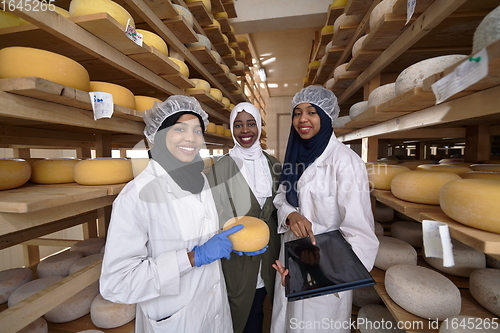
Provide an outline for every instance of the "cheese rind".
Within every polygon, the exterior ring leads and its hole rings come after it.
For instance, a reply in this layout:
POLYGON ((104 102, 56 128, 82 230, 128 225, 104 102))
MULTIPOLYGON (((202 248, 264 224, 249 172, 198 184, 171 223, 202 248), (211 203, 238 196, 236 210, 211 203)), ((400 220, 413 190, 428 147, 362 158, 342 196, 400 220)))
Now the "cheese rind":
POLYGON ((76 262, 83 257, 83 253, 74 251, 65 251, 51 256, 44 259, 37 265, 37 274, 39 278, 55 275, 56 276, 68 276, 70 267, 76 262))
POLYGON ((136 109, 135 101, 135 97, 133 93, 128 89, 122 86, 115 84, 106 82, 94 81, 90 81, 90 91, 95 92, 103 92, 110 93, 113 98, 113 103, 118 105, 132 109, 136 109))
POLYGON ((135 96, 135 109, 139 111, 143 112, 148 109, 152 108, 155 102, 162 102, 160 99, 152 97, 146 96, 135 96))
POLYGON ((417 252, 411 245, 406 242, 402 240, 386 236, 378 237, 379 241, 379 247, 377 255, 375 261, 375 266, 380 269, 385 270, 389 269, 392 266, 399 264, 416 265, 417 263, 417 252))
POLYGON ((165 41, 158 35, 150 31, 141 29, 137 29, 135 30, 143 36, 143 42, 152 47, 153 47, 163 54, 168 57, 168 47, 165 41))
POLYGON ((373 163, 367 163, 366 167, 367 169, 368 177, 370 182, 370 186, 376 189, 387 190, 391 190, 391 183, 393 178, 398 174, 403 172, 407 172, 412 171, 408 168, 403 166, 396 165, 392 165, 373 163))
POLYGON ((112 17, 117 21, 125 28, 128 22, 131 26, 135 27, 134 21, 130 13, 126 10, 120 5, 113 1, 109 0, 71 0, 69 10, 70 16, 78 16, 87 15, 104 12, 108 13, 112 17))
POLYGON ((269 242, 270 233, 268 225, 263 221, 257 218, 248 216, 239 216, 228 220, 223 226, 223 230, 226 230, 238 224, 243 224, 244 228, 228 236, 228 238, 233 242, 233 250, 245 252, 254 252, 263 249, 269 242))
POLYGON ((78 184, 85 185, 104 185, 124 183, 133 179, 133 173, 131 161, 124 158, 97 158, 95 159, 90 159, 81 161, 74 167, 74 179, 78 184))
POLYGON ((485 268, 483 269, 478 269, 472 272, 469 279, 469 290, 476 301, 497 316, 500 316, 500 295, 500 270, 491 268, 485 268))
POLYGON ((75 182, 74 176, 73 174, 75 166, 81 160, 77 159, 67 158, 63 158, 61 159, 46 159, 34 161, 32 164, 32 171, 30 181, 34 183, 43 184, 51 184, 70 183, 75 182))
POLYGON ((98 327, 108 329, 119 327, 131 321, 135 318, 136 306, 135 304, 118 304, 104 299, 99 293, 93 300, 90 307, 90 315, 93 324, 98 327))
POLYGON ((27 182, 31 176, 31 168, 30 163, 26 161, 21 159, 0 159, 0 190, 6 190, 16 188, 21 186, 27 182))
POLYGON ((169 58, 169 59, 179 66, 179 71, 183 76, 188 77, 189 77, 189 70, 186 64, 181 60, 176 58, 170 57, 169 58))
POLYGON ((33 280, 33 273, 31 269, 27 268, 13 268, 1 271, 0 272, 0 304, 7 302, 11 294, 17 289, 23 285, 33 280))

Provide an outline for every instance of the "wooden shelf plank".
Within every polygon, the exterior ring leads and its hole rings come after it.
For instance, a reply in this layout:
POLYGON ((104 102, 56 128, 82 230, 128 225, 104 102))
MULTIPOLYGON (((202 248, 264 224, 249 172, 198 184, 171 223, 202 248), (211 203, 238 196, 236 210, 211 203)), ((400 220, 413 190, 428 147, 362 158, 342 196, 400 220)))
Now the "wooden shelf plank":
POLYGON ((189 92, 189 94, 205 104, 215 109, 221 109, 225 106, 221 102, 217 100, 211 95, 200 89, 201 90, 194 90, 189 92))
POLYGON ((222 32, 221 31, 218 26, 214 26, 212 27, 206 27, 203 29, 206 35, 212 43, 212 44, 216 44, 225 43, 222 32))
POLYGON ((224 72, 220 65, 216 60, 210 51, 204 46, 196 46, 194 47, 189 47, 188 49, 193 55, 193 56, 197 58, 200 63, 204 65, 207 70, 213 75, 220 74, 224 73, 224 72))
POLYGON ((153 72, 159 75, 168 75, 175 74, 179 72, 179 66, 166 56, 155 48, 145 45, 149 52, 135 54, 128 56, 132 59, 136 61, 153 72))
POLYGON ((415 19, 411 19, 406 25, 406 14, 403 15, 387 14, 382 16, 379 22, 376 24, 374 29, 368 35, 363 43, 363 49, 372 50, 383 50, 389 46, 412 24, 415 19))
POLYGON ((332 5, 330 5, 328 9, 327 16, 326 24, 324 25, 333 25, 335 21, 339 16, 343 14, 346 6, 340 6, 332 7, 332 5))
POLYGON ((46 187, 66 189, 68 188, 87 189, 101 189, 106 190, 107 195, 118 195, 121 191, 128 183, 113 184, 105 185, 81 185, 77 183, 66 183, 64 184, 48 184, 44 185, 38 184, 34 184, 31 186, 37 187, 41 187, 48 188, 46 187))
POLYGON ((344 12, 346 15, 364 15, 373 3, 373 0, 352 0, 348 1, 345 7, 344 12))
POLYGON ((144 1, 154 12, 159 19, 167 19, 177 17, 179 14, 172 4, 173 3, 169 0, 144 0, 144 1))
POLYGON ((357 25, 352 25, 354 26, 340 26, 337 31, 333 34, 332 39, 332 45, 338 46, 339 45, 347 45, 354 34, 355 34, 358 27, 357 25))
POLYGON ((237 64, 235 57, 231 54, 223 56, 222 55, 222 59, 226 65, 230 67, 238 65, 237 64))
POLYGON ((353 71, 361 71, 367 68, 383 51, 381 50, 369 50, 361 49, 357 54, 353 56, 351 60, 348 63, 346 70, 353 71))
POLYGON ((213 20, 211 13, 207 10, 202 1, 197 1, 199 2, 194 2, 186 3, 186 4, 196 20, 201 26, 205 26, 211 24, 212 24, 213 20))
POLYGON ((231 51, 231 49, 227 43, 223 42, 224 43, 213 44, 214 47, 221 56, 229 55, 232 54, 231 51))
POLYGON ((159 77, 160 76, 175 86, 181 89, 183 89, 192 88, 196 86, 185 76, 179 72, 180 73, 167 75, 165 74, 159 74, 159 77))
POLYGON ((230 0, 228 1, 223 1, 222 4, 224 8, 224 10, 228 13, 228 17, 231 18, 236 18, 237 16, 234 1, 230 0))
POLYGON ((222 1, 220 0, 211 0, 211 5, 213 14, 214 13, 222 12, 224 11, 224 7, 222 1))
POLYGON ((179 14, 179 17, 162 20, 165 25, 177 38, 180 42, 184 44, 197 42, 198 40, 196 33, 185 21, 179 14))
MULTIPOLYGON (((406 17, 407 9, 407 0, 397 0, 394 5, 393 8, 393 14, 404 14, 406 17)), ((415 13, 421 13, 425 11, 435 0, 420 0, 416 2, 415 11, 415 13)))
POLYGON ((224 87, 230 91, 232 91, 236 90, 240 88, 238 84, 234 82, 224 73, 225 74, 221 74, 215 75, 214 76, 224 87))
POLYGON ((346 124, 346 127, 353 128, 363 128, 375 124, 391 119, 410 113, 409 111, 395 112, 379 112, 380 108, 375 107, 371 107, 364 112, 356 116, 356 117, 346 124))
POLYGON ((231 32, 231 28, 229 23, 228 18, 222 17, 217 17, 216 20, 220 23, 221 27, 221 31, 224 33, 226 33, 231 32))

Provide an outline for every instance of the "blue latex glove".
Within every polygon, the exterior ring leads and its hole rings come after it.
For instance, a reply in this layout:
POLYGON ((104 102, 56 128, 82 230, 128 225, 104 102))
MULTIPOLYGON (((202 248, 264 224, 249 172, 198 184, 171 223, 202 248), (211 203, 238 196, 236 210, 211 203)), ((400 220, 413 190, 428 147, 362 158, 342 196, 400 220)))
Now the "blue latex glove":
POLYGON ((240 230, 244 227, 241 223, 224 231, 220 233, 215 235, 206 242, 200 246, 196 246, 193 248, 194 254, 194 262, 195 266, 199 267, 203 265, 209 264, 216 260, 223 258, 229 259, 233 248, 232 242, 226 237, 240 230))
POLYGON ((252 252, 243 252, 234 250, 232 251, 240 256, 246 255, 247 256, 253 256, 258 255, 263 253, 267 251, 268 246, 266 245, 265 247, 260 250, 252 252))

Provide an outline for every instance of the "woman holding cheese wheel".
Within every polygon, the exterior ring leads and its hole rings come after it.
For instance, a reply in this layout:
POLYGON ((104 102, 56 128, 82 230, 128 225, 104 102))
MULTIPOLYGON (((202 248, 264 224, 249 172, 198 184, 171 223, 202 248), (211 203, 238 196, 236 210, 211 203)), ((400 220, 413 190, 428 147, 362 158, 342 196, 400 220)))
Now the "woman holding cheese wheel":
MULTIPOLYGON (((355 152, 337 140, 333 131, 332 123, 338 117, 340 110, 334 92, 319 86, 308 86, 296 94, 292 101, 292 123, 285 156, 279 190, 274 202, 278 212, 278 232, 283 234, 283 242, 308 236, 315 245, 314 235, 340 229, 368 271, 372 269, 378 249, 378 241, 375 235, 367 175, 365 164, 355 152)), ((286 300, 282 279, 277 279, 274 299, 271 332, 350 332, 350 323, 352 303, 352 290, 290 302, 286 300), (325 319, 329 329, 303 329, 307 323, 325 323, 325 319)), ((282 266, 284 255, 282 246, 279 260, 274 266, 283 277, 288 273, 282 266)))
POLYGON ((270 233, 270 240, 267 248, 250 253, 232 253, 230 260, 223 259, 222 263, 229 299, 234 330, 238 333, 262 332, 263 318, 263 305, 266 293, 272 301, 274 290, 274 282, 276 274, 271 264, 278 258, 280 239, 277 233, 276 210, 272 203, 277 189, 281 166, 278 160, 264 152, 260 146, 261 126, 261 118, 259 110, 252 103, 242 102, 233 108, 230 115, 230 127, 235 147, 226 155, 217 161, 208 177, 212 187, 212 191, 219 215, 221 226, 229 219, 240 216, 250 216, 258 218, 267 223, 270 233))
POLYGON ((194 97, 175 95, 145 111, 145 134, 150 143, 155 144, 150 150, 152 159, 146 168, 133 180, 127 184, 114 202, 103 262, 100 283, 101 296, 113 302, 130 304, 137 303, 135 332, 197 332, 228 333, 233 332, 226 289, 219 258, 229 258, 233 248, 228 236, 243 228, 242 224, 220 232, 218 217, 207 179, 202 172, 204 164, 199 154, 204 142, 203 133, 209 117, 194 97))

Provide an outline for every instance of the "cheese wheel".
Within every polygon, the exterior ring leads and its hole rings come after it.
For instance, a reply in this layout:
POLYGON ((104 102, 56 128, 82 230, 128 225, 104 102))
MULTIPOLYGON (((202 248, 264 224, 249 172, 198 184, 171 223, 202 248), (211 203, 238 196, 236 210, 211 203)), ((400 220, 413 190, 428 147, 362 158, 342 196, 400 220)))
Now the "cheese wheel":
POLYGON ((443 320, 448 317, 459 315, 461 308, 461 295, 459 289, 447 278, 441 274, 430 269, 416 265, 405 265, 394 265, 387 270, 385 276, 385 284, 386 290, 391 299, 405 310, 417 316, 431 320, 443 320))
POLYGON ((217 132, 217 128, 215 123, 209 122, 207 128, 206 132, 207 131, 209 133, 215 133, 217 132))
POLYGON ((395 83, 390 83, 378 87, 373 90, 369 95, 368 100, 368 107, 370 107, 380 105, 395 98, 396 96, 395 87, 395 83))
POLYGON ((228 66, 224 64, 220 64, 220 66, 225 74, 228 75, 230 74, 230 70, 228 66))
POLYGON ((412 246, 418 248, 423 248, 423 237, 422 224, 417 222, 399 221, 395 221, 397 222, 392 223, 390 228, 392 237, 402 240, 406 242, 412 246))
POLYGON ((203 28, 207 28, 216 27, 220 30, 221 29, 221 25, 217 20, 213 20, 212 23, 207 25, 203 26, 203 28))
POLYGON ((73 174, 75 166, 80 161, 79 159, 65 158, 59 159, 46 159, 35 161, 32 165, 32 171, 30 181, 34 183, 43 184, 51 184, 68 183, 75 182, 74 176, 73 174))
POLYGON ((473 171, 460 175, 464 179, 487 179, 500 180, 500 172, 480 171, 473 171))
POLYGON ((6 190, 16 188, 21 186, 29 180, 31 176, 31 168, 30 163, 22 159, 0 159, 0 190, 6 190))
POLYGON ((407 167, 396 165, 391 165, 375 163, 367 163, 366 166, 371 188, 379 189, 384 190, 391 190, 391 182, 394 177, 398 174, 404 172, 408 172, 411 170, 407 167))
POLYGON ((330 78, 332 79, 327 80, 324 85, 325 88, 331 90, 333 87, 336 81, 336 79, 334 78, 330 78))
POLYGON ((150 161, 150 158, 133 158, 129 161, 131 161, 133 174, 134 178, 138 176, 148 165, 150 161))
POLYGON ((223 135, 225 134, 225 128, 221 125, 216 125, 216 134, 223 135))
POLYGON ((236 39, 238 43, 247 44, 249 44, 249 41, 247 37, 243 36, 239 35, 241 36, 236 36, 236 39))
POLYGON ((144 112, 144 111, 152 108, 155 102, 162 102, 160 99, 152 97, 146 96, 134 96, 135 102, 135 109, 139 111, 144 112))
POLYGON ((392 315, 388 309, 384 306, 376 304, 368 304, 358 309, 357 322, 358 322, 357 329, 360 333, 405 333, 405 330, 397 329, 398 325, 401 325, 392 315))
POLYGON ((358 307, 362 307, 369 304, 379 304, 381 303, 381 299, 377 292, 373 286, 370 286, 366 287, 353 289, 353 304, 358 307))
POLYGON ((377 222, 374 222, 375 235, 378 236, 384 236, 384 228, 381 223, 377 222))
POLYGON ((333 7, 338 7, 345 6, 347 4, 348 0, 334 0, 330 6, 333 7))
POLYGON ((464 162, 464 159, 462 158, 443 158, 445 159, 441 159, 437 162, 440 164, 449 164, 459 162, 464 162))
POLYGON ((230 68, 233 70, 244 70, 245 68, 245 67, 244 63, 240 61, 236 61, 237 64, 234 66, 230 68))
POLYGON ((360 114, 364 112, 368 109, 368 101, 362 101, 352 105, 349 110, 349 115, 352 120, 360 114))
POLYGON ((318 61, 313 61, 308 64, 308 68, 311 69, 318 69, 320 67, 321 63, 321 62, 317 60, 318 61))
POLYGON ((115 84, 106 82, 94 81, 90 81, 90 91, 95 92, 104 92, 112 94, 114 104, 118 105, 132 109, 136 109, 135 101, 135 97, 133 93, 128 89, 122 86, 115 84))
POLYGON ((69 18, 71 16, 69 12, 69 11, 57 6, 54 6, 54 11, 59 14, 65 17, 65 18, 69 18))
POLYGON ((361 21, 363 16, 361 15, 350 15, 342 14, 334 21, 333 30, 334 34, 338 32, 340 26, 357 26, 361 21))
POLYGON ((469 290, 471 294, 477 302, 497 316, 500 316, 500 270, 491 268, 485 268, 483 269, 479 269, 472 272, 469 279, 469 290))
POLYGON ((193 28, 194 26, 194 18, 191 12, 186 8, 180 5, 176 4, 172 4, 172 5, 177 12, 182 17, 189 27, 193 28))
POLYGON ((0 28, 6 28, 11 27, 18 26, 21 24, 20 19, 19 17, 9 12, 4 11, 0 9, 0 28))
POLYGON ((469 167, 474 171, 483 171, 496 172, 500 172, 500 164, 473 164, 469 167))
POLYGON ((130 13, 121 6, 115 2, 110 0, 71 0, 69 8, 69 12, 71 17, 78 16, 87 15, 104 12, 108 14, 121 24, 125 28, 128 22, 131 26, 135 27, 134 21, 130 13))
POLYGON ((233 73, 229 73, 228 75, 228 79, 229 78, 231 82, 236 83, 237 83, 238 78, 237 78, 236 74, 233 73))
POLYGON ((13 268, 1 271, 0 272, 0 304, 7 302, 11 294, 17 289, 23 285, 33 280, 33 273, 31 269, 27 268, 13 268))
POLYGON ((422 87, 424 79, 434 74, 441 72, 446 68, 468 57, 467 55, 446 55, 423 60, 412 65, 402 71, 398 76, 395 82, 396 95, 398 96, 416 87, 422 87))
POLYGON ((497 233, 500 233, 500 180, 474 179, 460 179, 448 183, 441 189, 440 198, 440 206, 444 213, 456 221, 474 228, 497 233))
POLYGON ((468 172, 472 171, 471 168, 463 166, 456 165, 436 164, 422 164, 416 167, 417 170, 430 171, 436 171, 449 172, 454 173, 460 176, 461 175, 468 172))
POLYGON ((224 43, 229 44, 229 38, 224 34, 222 34, 222 37, 224 41, 224 43))
POLYGON ((434 164, 435 162, 431 160, 407 160, 402 162, 398 164, 401 166, 404 166, 412 170, 418 169, 417 168, 418 166, 424 164, 434 164))
POLYGON ((67 57, 48 51, 26 47, 16 47, 6 47, 0 50, 0 78, 31 77, 29 76, 37 77, 66 86, 85 91, 89 91, 89 75, 86 69, 77 62, 67 57))
POLYGON ((332 125, 334 129, 343 128, 345 128, 345 125, 352 119, 348 116, 341 116, 343 117, 338 117, 333 121, 332 125))
POLYGON ((370 14, 369 23, 370 31, 375 31, 377 26, 379 22, 386 14, 390 14, 392 13, 392 9, 397 0, 383 0, 376 6, 375 6, 370 14))
POLYGON ((338 79, 343 77, 347 75, 358 75, 362 72, 358 71, 348 71, 346 68, 348 64, 349 63, 344 63, 335 68, 334 73, 334 78, 338 80, 338 79))
POLYGON ((127 182, 133 179, 133 173, 131 161, 124 158, 97 158, 95 159, 89 159, 81 161, 75 166, 74 173, 74 178, 76 182, 82 185, 103 185, 123 183, 127 182))
POLYGON ((500 19, 500 6, 495 8, 495 9, 485 16, 476 29, 473 36, 473 42, 472 55, 478 52, 489 45, 500 39, 500 28, 498 23, 500 19))
POLYGON ((379 247, 375 261, 374 265, 378 268, 383 270, 387 270, 391 266, 399 264, 416 265, 417 263, 417 253, 415 249, 408 243, 402 240, 390 237, 382 236, 378 237, 379 241, 379 247))
POLYGON ((361 49, 362 49, 362 45, 365 39, 367 38, 368 34, 366 34, 358 39, 354 44, 352 48, 352 55, 353 57, 357 56, 361 49))
POLYGON ((76 243, 70 247, 70 251, 75 251, 83 253, 84 256, 87 256, 100 253, 101 248, 105 245, 105 239, 96 237, 97 238, 91 238, 80 241, 76 243))
POLYGON ((188 77, 189 77, 189 70, 186 64, 181 60, 176 58, 170 57, 169 58, 170 60, 174 62, 178 67, 179 65, 179 71, 183 76, 188 77))
POLYGON ((37 276, 40 278, 48 276, 68 276, 70 267, 77 261, 83 257, 83 253, 74 251, 66 251, 64 252, 58 253, 44 259, 37 265, 37 276))
POLYGON ((72 274, 90 265, 95 262, 103 259, 103 254, 99 253, 95 254, 93 254, 83 257, 72 264, 69 269, 69 274, 72 274))
POLYGON ((225 109, 226 107, 226 109, 229 108, 230 105, 230 101, 227 97, 223 97, 221 102, 223 103, 225 109))
POLYGON ((331 34, 333 31, 334 26, 332 25, 326 25, 322 27, 321 31, 321 35, 331 34))
POLYGON ((16 332, 19 333, 48 333, 48 326, 46 320, 41 317, 29 324, 22 329, 16 332))
POLYGON ((202 90, 206 93, 209 94, 210 92, 211 86, 210 88, 210 83, 205 80, 201 79, 191 79, 191 81, 194 85, 195 83, 195 88, 190 88, 186 89, 186 92, 190 93, 189 92, 198 90, 202 90))
POLYGON ((42 278, 36 279, 24 284, 15 290, 10 296, 8 300, 8 307, 12 307, 21 302, 27 298, 40 291, 46 288, 64 278, 61 276, 49 276, 42 278))
POLYGON ((184 44, 187 46, 185 47, 195 47, 202 46, 206 47, 207 50, 210 50, 212 46, 212 44, 210 40, 206 36, 201 34, 197 34, 197 37, 198 41, 196 42, 184 44))
POLYGON ((394 218, 394 211, 392 208, 380 203, 377 203, 373 211, 374 219, 375 221, 380 222, 389 222, 393 220, 394 218))
POLYGON ((93 300, 99 292, 99 281, 96 281, 65 301, 60 305, 49 311, 44 316, 47 321, 54 323, 63 323, 75 320, 86 315, 90 312, 90 307, 93 300))
POLYGON ((457 174, 449 172, 427 171, 415 171, 405 172, 398 174, 392 179, 391 186, 391 191, 394 196, 400 199, 407 201, 424 204, 436 205, 440 205, 440 190, 445 184, 454 180, 461 179, 457 174))
MULTIPOLYGON (((212 8, 211 1, 209 0, 201 0, 202 1, 203 5, 207 10, 209 12, 211 12, 212 8)), ((186 0, 185 2, 188 3, 197 2, 201 1, 199 0, 186 0)))
POLYGON ((168 57, 168 47, 165 41, 158 35, 150 31, 141 29, 137 29, 135 30, 143 36, 143 42, 148 45, 155 48, 156 49, 163 54, 168 57))
POLYGON ((211 53, 214 57, 216 61, 216 62, 220 64, 222 61, 222 59, 220 55, 217 51, 213 50, 210 50, 211 53))
POLYGON ((223 12, 219 12, 212 14, 215 16, 213 17, 220 18, 228 18, 228 13, 224 11, 223 12))
POLYGON ((213 96, 216 100, 221 101, 222 101, 222 97, 223 97, 222 93, 219 89, 215 88, 210 88, 210 92, 209 92, 211 96, 213 96))
POLYGON ((230 129, 225 129, 224 135, 228 137, 231 137, 232 136, 231 131, 230 129))
POLYGON ((244 228, 228 236, 228 237, 232 242, 234 250, 244 252, 252 252, 260 250, 266 246, 269 242, 270 231, 268 225, 263 221, 257 218, 248 216, 239 216, 228 220, 223 226, 223 230, 227 230, 231 227, 239 224, 243 224, 244 228))
POLYGON ((93 324, 98 327, 108 329, 119 327, 131 321, 135 318, 136 304, 121 304, 112 302, 105 299, 99 294, 91 302, 90 313, 91 319, 93 324))

